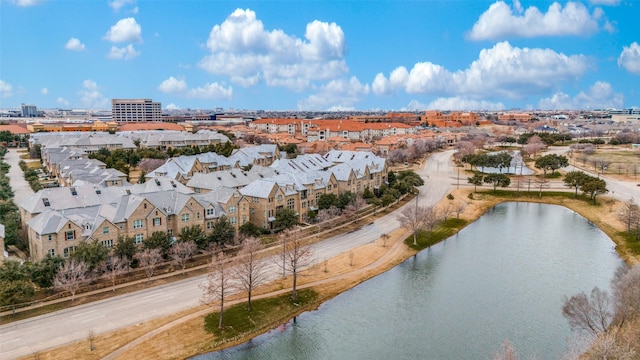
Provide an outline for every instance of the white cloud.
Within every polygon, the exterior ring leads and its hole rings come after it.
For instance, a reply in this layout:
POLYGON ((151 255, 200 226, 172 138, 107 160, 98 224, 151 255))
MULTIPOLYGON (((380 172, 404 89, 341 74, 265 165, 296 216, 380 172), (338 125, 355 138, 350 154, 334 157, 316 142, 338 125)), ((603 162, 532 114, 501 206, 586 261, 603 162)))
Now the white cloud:
POLYGON ((624 68, 629 72, 640 75, 640 46, 637 42, 633 42, 630 46, 624 46, 622 51, 618 59, 618 65, 624 68))
POLYGON ((132 5, 136 3, 136 0, 114 0, 108 2, 109 7, 110 7, 116 12, 117 12, 123 7, 126 5, 132 5))
POLYGON ((215 100, 220 99, 229 99, 232 97, 233 91, 231 86, 225 88, 224 86, 215 82, 213 83, 208 83, 203 86, 196 88, 190 90, 186 93, 187 97, 194 98, 211 99, 215 100))
POLYGON ((503 1, 497 1, 490 6, 488 10, 483 13, 473 27, 469 34, 469 38, 473 40, 499 39, 507 37, 524 37, 528 38, 544 36, 589 35, 598 31, 599 27, 598 20, 603 16, 603 12, 600 8, 596 8, 592 15, 582 3, 568 1, 564 8, 557 1, 550 5, 546 13, 542 13, 539 9, 533 6, 526 9, 523 14, 519 2, 512 8, 503 1))
POLYGON ((48 88, 45 87, 40 90, 40 91, 42 95, 48 95, 49 91, 48 88))
POLYGON ((12 93, 13 89, 12 85, 2 80, 0 80, 0 97, 2 97, 4 98, 12 96, 12 93))
POLYGON ((128 18, 124 18, 118 21, 115 25, 111 26, 111 27, 104 37, 105 40, 115 43, 128 42, 135 42, 140 43, 142 42, 141 31, 141 27, 132 16, 128 18))
POLYGON ((222 24, 212 27, 206 46, 212 52, 200 61, 199 66, 210 73, 229 76, 232 82, 245 86, 251 86, 263 79, 270 86, 283 86, 299 90, 309 88, 314 80, 324 81, 334 79, 347 73, 348 69, 344 57, 347 49, 343 31, 337 24, 322 22, 316 20, 306 25, 305 40, 289 35, 280 30, 266 30, 262 22, 256 18, 255 12, 249 9, 236 9, 222 24))
POLYGON ((129 60, 134 58, 140 55, 140 52, 135 50, 134 45, 130 44, 125 47, 121 48, 115 47, 117 46, 112 46, 110 51, 107 57, 111 59, 116 59, 129 60))
POLYGON ((83 89, 79 91, 80 99, 82 105, 88 108, 95 109, 105 109, 109 107, 109 100, 101 93, 97 84, 91 79, 83 80, 83 89))
POLYGON ((407 110, 424 110, 431 109, 454 110, 470 111, 475 110, 483 110, 496 111, 505 109, 505 105, 501 102, 492 102, 481 100, 477 100, 461 97, 451 97, 447 98, 439 98, 425 105, 413 99, 407 106, 407 110))
POLYGON ((56 103, 60 105, 65 106, 65 107, 70 105, 70 102, 63 98, 64 97, 59 97, 56 99, 56 103))
POLYGON ((68 40, 68 41, 64 47, 68 50, 77 51, 81 51, 85 50, 85 44, 81 43, 82 42, 78 39, 73 37, 68 40))
POLYGON ((165 80, 158 86, 158 90, 164 93, 174 93, 183 92, 188 88, 186 81, 172 77, 165 80))
POLYGON ((347 80, 343 79, 333 80, 322 86, 316 94, 312 95, 305 99, 298 102, 298 108, 301 110, 345 110, 354 108, 354 104, 360 100, 363 96, 368 94, 370 90, 369 85, 363 84, 354 76, 347 80))
POLYGON ((12 3, 18 6, 25 7, 35 6, 40 4, 44 2, 44 0, 12 0, 12 3))
POLYGON ((180 108, 180 107, 173 103, 169 103, 171 104, 166 105, 165 109, 170 110, 179 110, 180 108))
POLYGON ((623 94, 614 92, 612 86, 606 82, 598 81, 586 91, 582 91, 573 98, 562 92, 556 92, 552 97, 541 99, 538 105, 540 109, 549 110, 585 109, 620 108, 624 106, 624 98, 623 94))
POLYGON ((620 4, 621 0, 589 0, 589 3, 593 5, 594 5, 615 6, 620 4))
POLYGON ((441 96, 462 96, 476 98, 504 97, 511 98, 520 98, 554 88, 561 82, 577 79, 590 68, 586 57, 582 55, 567 56, 549 49, 512 47, 508 42, 501 42, 491 48, 482 50, 478 58, 466 69, 453 72, 439 65, 428 62, 416 63, 410 71, 401 66, 392 71, 388 78, 381 73, 376 76, 372 84, 373 94, 380 95, 392 94, 400 90, 414 94, 429 94, 441 96))

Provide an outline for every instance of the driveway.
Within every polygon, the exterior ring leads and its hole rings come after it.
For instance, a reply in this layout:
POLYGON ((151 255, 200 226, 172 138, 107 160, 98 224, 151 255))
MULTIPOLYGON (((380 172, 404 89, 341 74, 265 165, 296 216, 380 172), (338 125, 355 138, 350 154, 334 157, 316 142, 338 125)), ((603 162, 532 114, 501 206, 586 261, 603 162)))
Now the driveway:
POLYGON ((24 175, 22 170, 19 166, 21 152, 20 154, 17 149, 10 149, 6 154, 4 159, 11 167, 7 175, 8 175, 10 182, 11 187, 14 192, 14 202, 16 202, 20 199, 25 199, 35 194, 25 179, 24 180, 24 175))

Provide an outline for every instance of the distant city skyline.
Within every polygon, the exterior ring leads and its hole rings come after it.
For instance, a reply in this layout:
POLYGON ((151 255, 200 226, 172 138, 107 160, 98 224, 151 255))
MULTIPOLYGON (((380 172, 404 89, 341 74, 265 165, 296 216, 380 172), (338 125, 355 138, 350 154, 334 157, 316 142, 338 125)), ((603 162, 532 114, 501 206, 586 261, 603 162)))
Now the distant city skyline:
POLYGON ((637 29, 640 2, 625 0, 545 1, 253 1, 179 1, 117 0, 100 1, 0 0, 0 108, 19 108, 22 103, 37 105, 39 109, 50 108, 111 109, 112 98, 149 98, 162 103, 163 109, 190 109, 307 110, 506 110, 510 108, 552 110, 640 107, 640 33, 637 29))

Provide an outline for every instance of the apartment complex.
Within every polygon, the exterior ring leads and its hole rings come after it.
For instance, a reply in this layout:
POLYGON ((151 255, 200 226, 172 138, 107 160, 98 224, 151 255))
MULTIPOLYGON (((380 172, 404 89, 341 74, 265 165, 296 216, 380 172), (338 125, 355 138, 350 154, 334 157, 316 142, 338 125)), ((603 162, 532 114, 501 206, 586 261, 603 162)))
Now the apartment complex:
POLYGON ((137 122, 158 121, 162 121, 162 107, 160 102, 153 102, 152 99, 112 99, 112 120, 118 122, 137 122))
MULTIPOLYGON (((309 211, 318 210, 317 200, 324 194, 338 194, 345 191, 360 193, 366 188, 375 189, 387 181, 387 162, 370 152, 332 151, 323 156, 318 154, 301 155, 294 159, 276 158, 275 144, 242 149, 242 158, 226 160, 214 154, 171 161, 169 166, 155 173, 144 184, 130 185, 124 182, 117 185, 77 181, 67 188, 49 188, 41 190, 31 197, 18 201, 23 225, 28 231, 31 259, 37 261, 49 255, 69 256, 82 241, 97 241, 107 248, 113 247, 119 237, 134 237, 138 244, 158 230, 177 236, 184 227, 197 225, 210 234, 217 219, 224 215, 236 230, 248 221, 266 229, 272 229, 278 210, 285 208, 295 211, 300 221, 306 222, 309 211), (239 167, 240 162, 247 162, 253 156, 250 169, 244 170, 239 167), (186 186, 176 179, 189 180, 186 186), (270 166, 262 166, 268 162, 270 166)), ((67 152, 70 157, 78 156, 73 149, 66 149, 59 154, 67 152)))

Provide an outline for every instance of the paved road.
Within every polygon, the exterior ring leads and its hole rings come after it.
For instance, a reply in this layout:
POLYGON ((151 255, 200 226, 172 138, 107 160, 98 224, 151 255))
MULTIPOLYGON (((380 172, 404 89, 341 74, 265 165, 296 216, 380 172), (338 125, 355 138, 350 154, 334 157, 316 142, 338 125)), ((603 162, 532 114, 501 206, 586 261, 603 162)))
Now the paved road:
MULTIPOLYGON (((204 275, 111 298, 0 326, 0 359, 11 359, 30 354, 77 340, 86 339, 90 331, 99 334, 136 324, 198 306, 200 302, 201 292, 197 285, 204 281, 204 275)), ((399 228, 398 215, 399 209, 372 223, 365 225, 357 231, 333 237, 314 245, 314 256, 318 262, 340 254, 363 244, 376 241, 382 233, 389 233, 399 228)), ((418 172, 425 181, 418 199, 422 206, 434 205, 445 196, 450 189, 455 187, 455 174, 453 165, 449 159, 454 151, 447 151, 433 155, 418 172)), ((271 272, 274 278, 280 275, 280 270, 274 265, 271 272)))
POLYGON ((25 199, 35 194, 28 183, 24 178, 24 172, 19 168, 20 156, 23 153, 18 153, 18 149, 9 149, 4 159, 11 167, 7 175, 8 175, 10 182, 11 187, 14 192, 14 202, 16 202, 20 199, 25 199))

